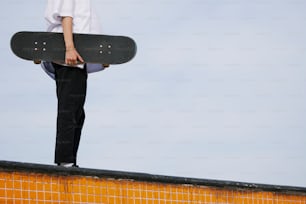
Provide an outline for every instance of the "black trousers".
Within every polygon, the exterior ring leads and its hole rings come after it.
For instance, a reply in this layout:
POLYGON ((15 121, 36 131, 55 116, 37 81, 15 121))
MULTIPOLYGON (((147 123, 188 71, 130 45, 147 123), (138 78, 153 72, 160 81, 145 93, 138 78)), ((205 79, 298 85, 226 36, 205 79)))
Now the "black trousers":
POLYGON ((73 67, 68 67, 60 65, 53 63, 55 69, 56 89, 58 101, 57 129, 56 136, 55 159, 55 163, 72 163, 76 164, 77 160, 77 153, 81 136, 81 133, 85 118, 84 106, 86 97, 87 81, 87 77, 86 64, 84 69, 73 67))

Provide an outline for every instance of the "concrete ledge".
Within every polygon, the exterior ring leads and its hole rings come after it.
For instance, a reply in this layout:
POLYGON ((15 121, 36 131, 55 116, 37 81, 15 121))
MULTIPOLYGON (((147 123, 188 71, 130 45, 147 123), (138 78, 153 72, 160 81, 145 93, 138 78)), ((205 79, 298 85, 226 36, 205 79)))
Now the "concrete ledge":
POLYGON ((174 184, 191 185, 200 186, 221 188, 226 189, 233 189, 237 190, 241 189, 255 191, 262 191, 275 192, 287 194, 302 195, 306 195, 306 188, 304 187, 283 186, 277 185, 272 185, 229 181, 214 180, 193 178, 179 177, 168 176, 147 174, 143 173, 137 173, 118 171, 102 170, 82 168, 67 168, 49 165, 36 164, 15 162, 7 161, 0 161, 0 171, 9 172, 19 171, 23 172, 36 173, 40 173, 52 175, 69 176, 86 176, 102 178, 124 179, 128 180, 132 180, 142 182, 148 182, 168 184, 174 184))

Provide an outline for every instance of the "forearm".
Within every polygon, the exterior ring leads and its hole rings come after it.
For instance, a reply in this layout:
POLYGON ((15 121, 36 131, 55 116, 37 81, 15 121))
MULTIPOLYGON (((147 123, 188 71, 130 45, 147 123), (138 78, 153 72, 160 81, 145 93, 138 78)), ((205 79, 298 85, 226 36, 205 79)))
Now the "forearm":
POLYGON ((66 49, 67 50, 69 50, 74 49, 73 34, 73 18, 71 17, 62 17, 62 23, 64 38, 66 49))
POLYGON ((73 38, 73 18, 71 17, 62 17, 62 22, 63 32, 66 49, 65 63, 69 65, 74 65, 80 62, 83 63, 84 61, 75 48, 73 38))

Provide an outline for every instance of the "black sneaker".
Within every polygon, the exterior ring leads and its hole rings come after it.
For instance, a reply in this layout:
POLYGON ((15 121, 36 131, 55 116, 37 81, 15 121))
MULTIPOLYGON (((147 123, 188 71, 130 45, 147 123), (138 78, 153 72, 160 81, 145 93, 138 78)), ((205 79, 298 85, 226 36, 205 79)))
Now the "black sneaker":
POLYGON ((80 168, 79 167, 78 165, 74 163, 72 166, 72 167, 76 168, 80 168))

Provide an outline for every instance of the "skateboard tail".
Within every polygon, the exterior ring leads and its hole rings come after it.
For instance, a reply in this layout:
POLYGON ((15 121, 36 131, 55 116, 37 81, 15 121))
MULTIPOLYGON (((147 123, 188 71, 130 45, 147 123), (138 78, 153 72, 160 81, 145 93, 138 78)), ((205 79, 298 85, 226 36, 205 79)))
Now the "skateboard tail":
POLYGON ((12 51, 17 57, 27 60, 31 60, 31 57, 29 56, 23 55, 20 53, 23 53, 25 51, 27 53, 29 52, 30 48, 22 48, 24 38, 23 37, 23 32, 16 32, 12 37, 10 42, 10 46, 12 51))
POLYGON ((85 62, 95 63, 100 64, 122 64, 128 62, 134 58, 136 54, 136 42, 132 38, 125 36, 96 35, 80 34, 74 34, 75 46, 81 55, 85 62))
POLYGON ((32 32, 22 31, 14 34, 11 39, 11 49, 16 56, 22 59, 29 60, 36 62, 41 61, 59 61, 65 57, 64 53, 65 53, 64 41, 63 38, 55 39, 53 33, 41 32, 32 32), (54 49, 53 44, 58 44, 54 49), (50 55, 50 50, 52 53, 50 55))

